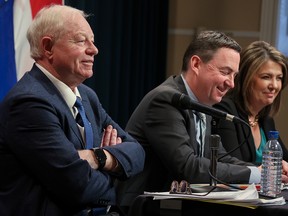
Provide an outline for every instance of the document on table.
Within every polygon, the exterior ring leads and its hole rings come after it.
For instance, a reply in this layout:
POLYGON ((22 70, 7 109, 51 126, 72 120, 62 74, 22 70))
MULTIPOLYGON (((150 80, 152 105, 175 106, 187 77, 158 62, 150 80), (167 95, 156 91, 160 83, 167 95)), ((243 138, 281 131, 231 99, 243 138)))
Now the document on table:
POLYGON ((184 194, 176 193, 176 194, 168 192, 144 192, 144 194, 151 195, 155 200, 172 199, 187 199, 203 201, 218 203, 234 205, 242 206, 246 207, 255 208, 262 205, 282 205, 286 203, 283 197, 272 198, 266 199, 260 198, 256 187, 253 183, 244 190, 236 190, 216 192, 204 193, 200 193, 184 194))

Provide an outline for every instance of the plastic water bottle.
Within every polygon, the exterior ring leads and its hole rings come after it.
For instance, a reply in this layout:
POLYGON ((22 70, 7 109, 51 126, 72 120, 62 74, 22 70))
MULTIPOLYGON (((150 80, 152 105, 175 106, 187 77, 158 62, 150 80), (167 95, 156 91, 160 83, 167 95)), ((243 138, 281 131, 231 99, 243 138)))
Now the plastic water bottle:
POLYGON ((278 131, 269 131, 269 139, 266 144, 263 150, 262 160, 261 181, 261 185, 260 194, 272 197, 277 197, 281 193, 282 173, 282 162, 283 154, 281 146, 278 141, 279 133, 278 131))

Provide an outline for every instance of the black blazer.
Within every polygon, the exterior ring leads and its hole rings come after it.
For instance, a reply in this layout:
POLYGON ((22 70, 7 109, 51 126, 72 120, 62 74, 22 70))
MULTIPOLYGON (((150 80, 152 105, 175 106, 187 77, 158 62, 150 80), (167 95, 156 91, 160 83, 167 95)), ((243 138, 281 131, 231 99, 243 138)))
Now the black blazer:
MULTIPOLYGON (((231 153, 231 155, 236 157, 244 161, 255 163, 256 157, 256 150, 253 138, 250 127, 242 123, 234 123, 224 120, 220 120, 217 127, 214 129, 213 127, 213 132, 221 136, 222 143, 226 150, 229 151, 237 147, 242 143, 241 147, 231 153)), ((233 100, 229 97, 224 97, 220 103, 213 106, 217 108, 242 119, 248 124, 248 115, 240 111, 236 106, 233 100)), ((268 141, 268 134, 270 130, 276 130, 275 125, 273 118, 268 116, 259 120, 259 124, 263 129, 265 133, 266 138, 268 141)), ((283 159, 287 161, 288 159, 288 152, 280 137, 278 140, 282 147, 283 153, 283 159)))
MULTIPOLYGON (((172 180, 186 180, 191 183, 209 183, 210 177, 208 172, 210 164, 210 153, 209 142, 211 131, 209 122, 212 118, 206 115, 207 119, 207 124, 205 148, 205 157, 199 157, 195 130, 194 117, 191 110, 185 110, 178 108, 171 104, 171 99, 175 93, 182 93, 187 94, 182 77, 180 75, 169 77, 166 81, 159 86, 148 93, 143 99, 135 110, 128 122, 126 129, 133 137, 135 137, 144 148, 146 153, 146 157, 144 171, 138 175, 125 182, 119 182, 117 187, 118 197, 118 204, 121 206, 129 206, 134 198, 145 191, 169 191, 172 180)), ((223 181, 233 183, 248 183, 250 175, 250 169, 245 166, 239 166, 249 164, 229 156, 224 157, 218 164, 217 169, 217 177, 223 181)), ((219 157, 227 152, 220 143, 219 152, 219 157)))
POLYGON ((116 157, 123 168, 123 174, 118 176, 92 169, 87 161, 80 159, 77 150, 83 149, 84 145, 76 123, 70 110, 60 93, 48 78, 34 65, 31 71, 26 73, 23 77, 13 88, 1 103, 0 112, 0 215, 19 215, 39 216, 82 215, 81 209, 100 205, 115 204, 115 190, 113 183, 115 178, 127 179, 143 170, 145 152, 138 142, 116 124, 105 111, 102 107, 97 96, 93 90, 82 84, 78 88, 82 98, 84 106, 93 129, 94 137, 94 147, 100 146, 103 130, 109 124, 113 124, 124 143, 104 148, 116 157))

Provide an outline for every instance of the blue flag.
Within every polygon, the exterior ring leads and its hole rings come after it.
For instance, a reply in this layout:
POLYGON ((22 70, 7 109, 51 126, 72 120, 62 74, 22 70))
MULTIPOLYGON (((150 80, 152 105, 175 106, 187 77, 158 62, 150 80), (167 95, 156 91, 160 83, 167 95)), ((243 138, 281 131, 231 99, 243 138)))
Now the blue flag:
POLYGON ((65 0, 0 0, 0 101, 2 101, 5 96, 12 87, 24 74, 26 72, 30 70, 34 62, 34 61, 30 56, 30 50, 28 41, 26 37, 26 33, 28 28, 38 11, 46 5, 53 3, 59 4, 63 4, 65 0))

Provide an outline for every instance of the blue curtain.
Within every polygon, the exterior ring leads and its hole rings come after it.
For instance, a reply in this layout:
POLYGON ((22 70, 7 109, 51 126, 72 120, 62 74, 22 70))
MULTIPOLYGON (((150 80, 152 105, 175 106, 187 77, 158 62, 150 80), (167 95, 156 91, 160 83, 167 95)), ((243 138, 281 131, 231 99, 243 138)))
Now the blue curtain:
POLYGON ((168 1, 148 0, 89 0, 84 1, 66 0, 65 4, 84 10, 87 13, 94 14, 88 20, 95 34, 95 44, 99 50, 99 54, 95 57, 94 76, 84 82, 96 91, 101 101, 103 106, 113 119, 117 121, 123 128, 135 108, 145 94, 150 90, 162 82, 166 77, 166 57, 168 25, 168 1))

